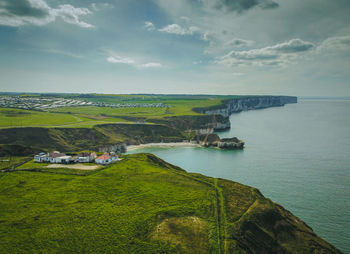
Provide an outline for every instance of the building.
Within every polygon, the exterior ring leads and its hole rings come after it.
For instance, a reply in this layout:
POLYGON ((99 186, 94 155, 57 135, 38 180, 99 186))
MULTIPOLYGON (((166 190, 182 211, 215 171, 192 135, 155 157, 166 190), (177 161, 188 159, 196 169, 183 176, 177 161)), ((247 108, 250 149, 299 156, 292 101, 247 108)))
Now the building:
POLYGON ((113 163, 117 161, 118 160, 118 156, 112 153, 104 153, 104 154, 100 156, 95 159, 95 163, 105 165, 113 163))
POLYGON ((68 164, 74 162, 71 156, 65 156, 67 155, 63 156, 62 156, 54 158, 54 162, 51 163, 65 164, 68 164))
POLYGON ((53 163, 63 163, 67 164, 72 162, 73 161, 71 156, 67 156, 66 154, 58 152, 59 151, 55 151, 50 153, 49 152, 50 162, 53 163))
POLYGON ((95 152, 89 153, 91 152, 83 152, 74 157, 74 161, 76 162, 83 163, 88 163, 94 161, 96 157, 96 153, 95 152))
POLYGON ((42 152, 34 156, 34 161, 37 162, 41 163, 44 162, 49 162, 50 160, 49 154, 42 152))

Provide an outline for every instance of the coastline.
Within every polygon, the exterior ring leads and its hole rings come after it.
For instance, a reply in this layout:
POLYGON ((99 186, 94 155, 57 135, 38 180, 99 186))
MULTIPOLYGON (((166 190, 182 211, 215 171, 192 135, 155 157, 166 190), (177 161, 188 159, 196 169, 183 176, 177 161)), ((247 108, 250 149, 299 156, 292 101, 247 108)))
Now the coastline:
POLYGON ((151 143, 136 145, 131 145, 127 146, 127 152, 139 149, 153 147, 165 147, 169 148, 176 147, 200 147, 202 146, 196 143, 184 142, 172 142, 170 143, 151 143))

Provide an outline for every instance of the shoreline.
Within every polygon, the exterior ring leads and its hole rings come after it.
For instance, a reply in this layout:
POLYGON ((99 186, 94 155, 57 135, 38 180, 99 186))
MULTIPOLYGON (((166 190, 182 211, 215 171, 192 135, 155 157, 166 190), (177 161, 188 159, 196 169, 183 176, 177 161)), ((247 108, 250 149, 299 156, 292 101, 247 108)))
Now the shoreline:
POLYGON ((171 143, 151 143, 135 145, 131 145, 127 146, 127 152, 139 149, 153 147, 165 147, 169 148, 178 147, 201 147, 200 145, 196 143, 184 142, 173 142, 171 143))

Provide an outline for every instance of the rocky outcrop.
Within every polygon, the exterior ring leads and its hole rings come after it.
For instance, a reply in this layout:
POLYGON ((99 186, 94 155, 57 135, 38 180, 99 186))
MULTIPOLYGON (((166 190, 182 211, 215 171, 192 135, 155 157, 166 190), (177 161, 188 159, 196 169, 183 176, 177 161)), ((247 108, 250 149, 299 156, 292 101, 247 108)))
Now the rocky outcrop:
POLYGON ((217 147, 223 149, 233 150, 238 149, 243 149, 244 147, 244 142, 235 137, 231 138, 227 138, 221 139, 220 140, 217 144, 217 147))
POLYGON ((197 112, 206 114, 211 115, 220 115, 224 117, 229 117, 233 113, 249 110, 255 109, 259 109, 271 107, 283 106, 290 103, 297 103, 297 97, 287 96, 245 96, 247 97, 242 97, 223 101, 223 104, 219 106, 206 108, 202 108, 193 109, 197 112))
POLYGON ((244 142, 235 137, 231 138, 226 138, 220 139, 218 135, 216 134, 209 134, 205 135, 197 135, 197 141, 201 146, 208 147, 216 147, 222 149, 230 149, 228 150, 243 149, 244 147, 244 142))

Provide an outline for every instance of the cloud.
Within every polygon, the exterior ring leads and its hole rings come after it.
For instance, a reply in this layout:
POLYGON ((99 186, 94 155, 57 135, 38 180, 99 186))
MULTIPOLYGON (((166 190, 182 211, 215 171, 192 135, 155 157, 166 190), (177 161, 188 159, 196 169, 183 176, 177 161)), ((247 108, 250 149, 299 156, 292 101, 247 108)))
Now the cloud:
POLYGON ((319 50, 317 51, 340 51, 349 50, 350 48, 350 36, 341 36, 337 37, 331 37, 323 41, 317 49, 319 50))
POLYGON ((227 45, 228 46, 240 48, 238 47, 246 47, 250 46, 254 44, 254 42, 250 40, 238 39, 240 38, 236 38, 226 43, 227 45))
POLYGON ((60 5, 56 8, 52 8, 43 0, 0 0, 0 25, 17 27, 30 24, 39 26, 48 24, 55 21, 57 17, 60 17, 63 21, 67 23, 76 25, 85 28, 90 28, 94 26, 80 20, 80 16, 88 15, 93 13, 89 9, 85 8, 76 8, 73 6, 68 4, 60 5))
POLYGON ((139 65, 139 67, 148 68, 162 67, 162 65, 163 64, 154 62, 150 62, 148 63, 147 63, 139 65))
POLYGON ((167 26, 160 29, 158 29, 158 31, 166 33, 174 34, 179 35, 191 35, 198 31, 199 30, 197 27, 193 26, 191 26, 188 28, 181 27, 180 25, 176 24, 171 24, 167 26))
POLYGON ((307 51, 314 47, 314 46, 312 43, 303 41, 299 39, 292 39, 290 41, 275 45, 275 46, 265 48, 268 50, 289 54, 287 53, 296 53, 300 52, 307 51))
POLYGON ((91 14, 93 13, 88 9, 86 8, 76 8, 71 5, 66 4, 64 5, 60 5, 58 9, 52 9, 52 12, 55 16, 60 17, 67 23, 72 24, 78 25, 78 26, 86 28, 91 28, 95 26, 79 20, 79 16, 91 14))
POLYGON ((232 51, 227 54, 223 56, 218 58, 217 63, 226 65, 230 66, 239 65, 281 65, 286 64, 298 57, 299 53, 304 52, 311 50, 314 46, 312 43, 303 41, 299 39, 292 39, 292 40, 271 46, 266 47, 258 49, 247 50, 243 51, 232 51))
POLYGON ((155 62, 139 63, 133 59, 128 57, 123 57, 116 55, 112 55, 107 58, 107 61, 114 64, 123 64, 128 65, 139 68, 157 68, 162 67, 164 66, 160 63, 155 62))
POLYGON ((229 12, 235 12, 240 13, 253 8, 255 7, 259 7, 262 9, 273 9, 279 7, 279 4, 271 0, 217 0, 214 6, 216 9, 223 10, 229 12))
POLYGON ((149 21, 146 21, 144 26, 148 31, 152 31, 155 30, 155 27, 153 23, 149 21))
POLYGON ((133 59, 125 57, 117 56, 111 56, 107 58, 107 61, 111 63, 118 63, 123 64, 134 65, 135 63, 135 61, 133 59))

